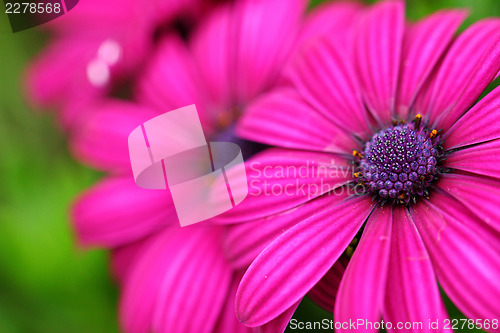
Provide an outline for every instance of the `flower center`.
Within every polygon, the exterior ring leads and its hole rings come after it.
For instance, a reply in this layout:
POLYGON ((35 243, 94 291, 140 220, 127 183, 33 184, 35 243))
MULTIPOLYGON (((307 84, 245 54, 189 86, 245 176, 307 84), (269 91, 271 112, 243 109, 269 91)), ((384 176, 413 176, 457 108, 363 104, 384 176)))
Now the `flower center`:
POLYGON ((357 168, 355 175, 358 180, 358 184, 363 185, 365 192, 371 192, 384 202, 407 204, 411 199, 415 202, 418 197, 429 195, 428 188, 435 179, 439 171, 438 163, 442 157, 443 151, 440 145, 440 137, 436 130, 431 130, 421 124, 422 117, 418 114, 412 123, 396 123, 389 127, 383 129, 373 135, 370 141, 366 142, 362 153, 353 151, 357 168))

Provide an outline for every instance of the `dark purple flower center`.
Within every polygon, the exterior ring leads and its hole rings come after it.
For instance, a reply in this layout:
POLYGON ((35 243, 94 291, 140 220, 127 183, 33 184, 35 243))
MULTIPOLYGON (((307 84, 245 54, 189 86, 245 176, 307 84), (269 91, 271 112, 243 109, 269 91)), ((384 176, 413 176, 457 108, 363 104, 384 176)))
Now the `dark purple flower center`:
POLYGON ((394 203, 406 204, 411 200, 415 201, 419 197, 429 195, 428 188, 435 179, 438 173, 438 163, 443 155, 439 136, 436 130, 430 130, 426 127, 421 125, 421 116, 417 115, 414 122, 394 124, 375 133, 365 145, 362 154, 356 151, 352 152, 355 157, 358 170, 355 175, 358 179, 358 184, 362 185, 366 191, 372 193, 381 200, 394 203))

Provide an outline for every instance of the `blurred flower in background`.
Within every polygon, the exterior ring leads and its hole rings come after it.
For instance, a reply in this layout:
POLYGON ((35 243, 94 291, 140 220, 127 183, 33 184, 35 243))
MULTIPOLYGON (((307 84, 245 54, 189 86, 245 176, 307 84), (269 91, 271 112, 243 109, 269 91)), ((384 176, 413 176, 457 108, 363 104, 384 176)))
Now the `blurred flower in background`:
POLYGON ((158 1, 154 0, 143 2, 128 0, 118 2, 113 0, 102 1, 88 0, 79 2, 78 9, 42 27, 51 31, 54 37, 50 44, 34 62, 28 72, 28 95, 35 103, 45 107, 54 106, 59 108, 64 126, 69 126, 91 109, 85 105, 89 100, 111 93, 113 88, 130 80, 142 67, 145 59, 153 50, 156 36, 167 31, 174 31, 179 34, 187 34, 194 26, 199 18, 214 4, 210 1, 186 0, 158 1))
MULTIPOLYGON (((243 272, 268 243, 297 222, 298 214, 280 214, 261 223, 243 223, 231 228, 224 225, 179 228, 168 192, 148 191, 136 187, 130 174, 126 138, 133 128, 155 115, 196 102, 204 125, 212 138, 238 142, 251 155, 265 147, 239 138, 234 134, 234 124, 263 93, 278 87, 287 91, 285 109, 294 106, 295 96, 289 92, 291 81, 281 75, 303 52, 325 34, 347 48, 353 18, 364 6, 358 2, 312 1, 308 7, 318 7, 305 15, 306 1, 194 0, 104 1, 82 0, 71 12, 37 29, 11 34, 8 29, 0 30, 3 70, 0 89, 0 116, 0 235, 0 332, 148 332, 152 330, 163 332, 233 332, 251 330, 238 322, 234 309, 235 295, 243 272), (72 239, 67 210, 76 195, 102 178, 101 171, 108 174, 82 196, 74 210, 76 240, 72 239), (112 274, 108 274, 106 254, 100 251, 75 250, 76 244, 112 248, 111 267, 112 274), (31 112, 22 98, 23 88, 31 106, 55 110, 56 118, 31 112), (67 139, 74 157, 100 171, 94 172, 73 161, 64 147, 67 139), (120 320, 115 312, 120 307, 120 320)), ((292 315, 302 320, 330 319, 336 290, 349 259, 344 255, 308 294, 320 307, 305 299, 278 310, 282 315, 259 330, 271 332, 283 331, 292 315)), ((489 15, 500 16, 500 5, 494 0, 429 1, 408 2, 408 15, 414 20, 443 7, 469 7, 473 14, 468 23, 489 15)), ((265 216, 268 208, 249 204, 255 218, 265 216)), ((464 316, 445 298, 449 314, 456 319, 464 316)), ((302 216, 317 210, 321 203, 307 206, 302 216)), ((273 150, 263 154, 273 163, 273 150)), ((284 129, 275 136, 282 139, 288 134, 284 129)), ((290 128, 284 116, 279 126, 290 128)), ((312 68, 311 73, 321 74, 322 68, 312 68)), ((429 56, 423 49, 415 55, 429 56)))

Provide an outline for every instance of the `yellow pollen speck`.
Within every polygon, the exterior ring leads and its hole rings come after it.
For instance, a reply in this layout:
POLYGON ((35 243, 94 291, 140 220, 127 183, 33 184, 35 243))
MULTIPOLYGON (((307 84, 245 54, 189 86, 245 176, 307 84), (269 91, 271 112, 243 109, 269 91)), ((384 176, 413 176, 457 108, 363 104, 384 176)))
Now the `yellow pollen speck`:
POLYGON ((415 128, 417 131, 420 127, 422 119, 422 116, 419 114, 418 113, 415 117, 415 122, 414 120, 415 128))
POLYGON ((351 257, 352 257, 354 251, 353 247, 349 246, 348 246, 345 251, 346 256, 350 258, 351 257))
POLYGON ((357 150, 353 150, 352 154, 353 156, 358 158, 362 158, 363 155, 358 151, 357 150))
POLYGON ((430 137, 431 139, 435 137, 436 137, 437 133, 438 132, 434 129, 433 129, 430 135, 430 137))

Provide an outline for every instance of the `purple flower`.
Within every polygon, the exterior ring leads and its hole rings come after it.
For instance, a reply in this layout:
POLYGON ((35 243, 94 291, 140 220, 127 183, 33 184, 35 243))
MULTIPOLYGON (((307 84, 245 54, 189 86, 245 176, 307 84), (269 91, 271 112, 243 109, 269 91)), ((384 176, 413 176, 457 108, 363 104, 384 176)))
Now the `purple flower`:
MULTIPOLYGON (((314 287, 336 287, 335 279, 341 279, 333 310, 336 323, 360 319, 373 323, 383 319, 390 322, 423 322, 423 331, 432 331, 427 322, 438 320, 441 331, 447 316, 437 283, 468 318, 494 320, 500 317, 500 198, 500 88, 495 89, 477 103, 482 93, 497 75, 500 68, 500 19, 487 19, 474 24, 454 37, 466 14, 461 10, 440 11, 415 23, 405 23, 403 1, 386 1, 377 4, 358 16, 347 41, 339 41, 334 35, 318 38, 303 48, 286 74, 291 86, 277 89, 248 109, 239 125, 238 132, 243 137, 280 147, 261 153, 248 163, 250 193, 244 204, 220 217, 226 222, 249 222, 234 225, 226 240, 228 255, 234 265, 245 265, 262 250, 244 275, 236 297, 236 308, 241 321, 250 326, 262 325, 291 309, 314 287)), ((498 326, 490 326, 489 331, 498 331, 498 326)), ((362 331, 377 331, 363 326, 362 331)))

